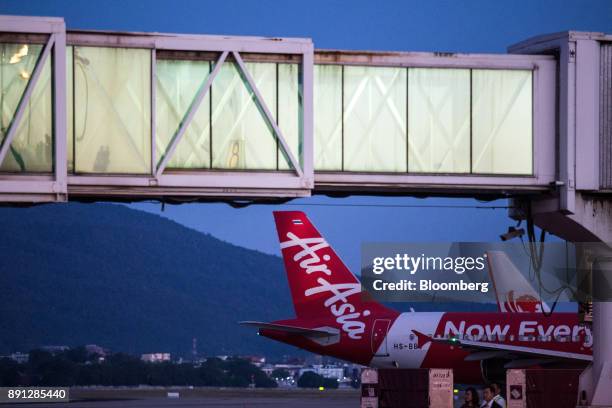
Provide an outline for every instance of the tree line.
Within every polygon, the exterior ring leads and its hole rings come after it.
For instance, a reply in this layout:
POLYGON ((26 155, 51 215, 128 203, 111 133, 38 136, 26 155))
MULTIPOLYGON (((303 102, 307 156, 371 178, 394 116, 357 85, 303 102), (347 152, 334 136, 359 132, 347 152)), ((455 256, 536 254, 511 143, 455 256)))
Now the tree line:
MULTIPOLYGON (((202 386, 247 387, 253 384, 259 388, 271 388, 279 386, 273 378, 285 378, 290 374, 284 370, 275 370, 270 378, 262 370, 245 359, 235 358, 222 359, 210 358, 198 365, 190 363, 161 362, 157 363, 145 362, 134 356, 122 353, 109 354, 102 359, 97 354, 88 352, 83 346, 55 353, 37 349, 29 352, 29 359, 27 363, 20 363, 8 358, 0 358, 0 386, 86 386, 90 385, 111 386, 136 386, 140 385, 161 386, 202 386)), ((298 387, 313 388, 323 386, 327 388, 338 388, 338 382, 334 379, 328 379, 312 372, 306 372, 297 380, 298 387)))
POLYGON ((253 383, 258 387, 276 387, 277 383, 257 367, 246 360, 237 358, 222 360, 218 358, 210 358, 198 366, 191 363, 179 363, 169 362, 151 363, 142 361, 137 357, 122 353, 109 354, 102 360, 99 355, 88 353, 84 347, 79 347, 57 353, 52 353, 42 350, 34 350, 30 352, 28 362, 21 364, 7 358, 0 359, 0 386, 80 386, 91 385, 114 386, 135 386, 140 385, 163 386, 217 386, 246 387, 253 383))

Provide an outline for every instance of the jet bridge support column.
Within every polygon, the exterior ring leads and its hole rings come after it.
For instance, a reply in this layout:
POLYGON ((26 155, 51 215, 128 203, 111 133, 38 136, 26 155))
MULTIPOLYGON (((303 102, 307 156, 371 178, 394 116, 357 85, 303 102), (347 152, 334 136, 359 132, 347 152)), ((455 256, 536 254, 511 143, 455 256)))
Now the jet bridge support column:
POLYGON ((590 407, 612 407, 612 301, 609 293, 600 293, 609 290, 612 279, 612 252, 608 247, 606 253, 596 254, 592 275, 595 301, 593 305, 593 363, 580 375, 579 394, 579 404, 587 403, 590 407))
POLYGON ((603 291, 609 291, 612 271, 612 252, 608 249, 607 253, 598 254, 595 260, 593 270, 593 284, 595 301, 593 305, 593 362, 580 376, 578 403, 582 404, 586 403, 591 407, 611 407, 612 401, 612 301, 596 301, 599 300, 609 300, 609 293, 597 293, 603 291))
POLYGON ((552 196, 548 198, 516 198, 512 200, 510 216, 516 219, 525 219, 529 213, 535 225, 570 242, 579 243, 593 243, 597 250, 592 255, 593 264, 591 275, 594 302, 592 327, 593 345, 593 362, 583 373, 580 378, 578 406, 601 407, 612 407, 612 297, 610 292, 612 288, 612 220, 612 199, 604 195, 591 195, 576 192, 576 205, 573 213, 568 213, 560 208, 559 198, 552 196))

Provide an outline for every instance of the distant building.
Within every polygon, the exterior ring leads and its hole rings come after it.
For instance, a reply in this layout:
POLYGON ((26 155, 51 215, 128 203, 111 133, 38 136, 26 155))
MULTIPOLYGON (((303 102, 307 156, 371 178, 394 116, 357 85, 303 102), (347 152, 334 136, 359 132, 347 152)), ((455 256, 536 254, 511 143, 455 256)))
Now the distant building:
POLYGON ((285 355, 282 357, 282 361, 284 364, 295 365, 303 366, 306 362, 304 357, 300 357, 285 355))
POLYGON ((96 354, 101 357, 106 357, 107 353, 108 355, 108 350, 107 350, 102 347, 95 344, 90 344, 84 346, 86 350, 89 354, 96 354))
POLYGON ((262 356, 248 355, 246 356, 242 356, 238 358, 240 358, 248 361, 254 365, 258 367, 262 367, 265 363, 266 362, 266 358, 262 356))
POLYGON ((299 372, 300 377, 304 372, 313 372, 323 377, 328 378, 334 378, 340 380, 344 380, 344 367, 331 365, 313 365, 313 366, 300 369, 299 372))
POLYGON ((16 352, 6 356, 0 356, 0 360, 2 358, 7 358, 12 360, 20 364, 24 364, 28 362, 29 360, 29 354, 27 353, 16 352))
POLYGON ((141 354, 141 360, 145 362, 150 362, 154 363, 171 361, 171 354, 169 353, 149 353, 145 354, 141 354))
POLYGON ((54 354, 60 353, 65 351, 70 350, 70 347, 65 345, 58 345, 60 346, 52 345, 47 345, 49 346, 44 346, 40 347, 41 350, 54 354))
POLYGON ((270 364, 267 364, 262 367, 261 366, 261 370, 268 376, 272 376, 271 375, 274 370, 274 365, 270 364))
POLYGON ((300 370, 304 368, 303 365, 291 364, 274 364, 272 368, 272 372, 275 369, 282 369, 287 371, 291 374, 290 375, 294 377, 300 373, 300 370))

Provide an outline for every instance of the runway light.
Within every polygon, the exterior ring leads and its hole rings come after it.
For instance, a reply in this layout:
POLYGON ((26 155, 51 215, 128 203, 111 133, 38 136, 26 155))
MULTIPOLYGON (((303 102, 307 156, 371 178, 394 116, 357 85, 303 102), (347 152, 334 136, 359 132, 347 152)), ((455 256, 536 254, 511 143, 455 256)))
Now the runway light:
POLYGON ((326 389, 322 386, 320 386, 319 389, 319 391, 323 391, 326 389))

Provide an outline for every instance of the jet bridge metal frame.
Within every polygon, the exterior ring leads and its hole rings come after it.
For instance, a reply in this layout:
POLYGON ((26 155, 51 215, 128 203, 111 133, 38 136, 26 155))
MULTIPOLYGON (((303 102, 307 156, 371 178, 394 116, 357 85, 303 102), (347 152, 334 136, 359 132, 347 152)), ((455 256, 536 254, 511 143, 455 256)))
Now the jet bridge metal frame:
POLYGON ((328 50, 315 50, 315 64, 328 65, 421 68, 503 69, 508 70, 529 70, 533 72, 532 152, 533 174, 526 176, 465 173, 382 173, 315 171, 315 190, 322 192, 333 192, 344 191, 348 193, 381 192, 391 193, 422 192, 445 195, 503 195, 549 191, 555 180, 555 109, 556 87, 556 62, 553 56, 540 55, 472 54, 450 53, 403 52, 359 52, 328 50))
POLYGON ((312 98, 312 75, 313 45, 310 40, 302 39, 209 36, 205 35, 175 35, 140 33, 113 33, 69 32, 67 36, 67 45, 152 49, 151 70, 151 115, 152 165, 151 174, 146 176, 126 175, 68 175, 69 191, 70 196, 87 198, 94 196, 100 199, 122 198, 129 200, 137 200, 145 198, 178 197, 226 197, 231 198, 252 197, 256 198, 309 196, 314 184, 312 160, 312 98), (166 167, 200 103, 210 88, 219 70, 231 54, 255 95, 256 102, 262 109, 293 169, 288 171, 210 171, 172 172, 166 167), (198 93, 195 103, 190 107, 161 162, 157 165, 155 146, 155 74, 156 54, 158 50, 216 52, 221 54, 216 62, 215 67, 198 93), (241 57, 240 53, 283 54, 298 55, 300 59, 301 106, 303 122, 300 157, 295 158, 288 147, 286 140, 266 105, 241 57))
POLYGON ((0 174, 0 202, 14 202, 67 201, 67 169, 66 146, 66 59, 65 55, 66 35, 65 24, 62 18, 0 16, 0 31, 6 33, 48 35, 45 45, 12 120, 5 137, 0 143, 0 164, 6 155, 22 118, 24 110, 35 86, 39 80, 46 60, 51 60, 53 119, 52 123, 53 135, 53 170, 51 174, 43 175, 0 174))
MULTIPOLYGON (((231 200, 236 199, 273 200, 307 196, 313 193, 334 194, 368 194, 372 193, 480 196, 504 196, 520 194, 544 194, 554 191, 557 182, 556 143, 557 60, 551 55, 527 55, 339 51, 314 50, 310 39, 244 37, 77 31, 66 31, 62 18, 2 16, 0 31, 4 33, 42 33, 50 35, 43 57, 50 54, 53 62, 53 174, 0 173, 0 201, 25 203, 74 200, 91 201, 100 200, 133 201, 153 199, 194 201, 199 200, 231 200), (314 171, 313 93, 315 64, 370 67, 443 68, 529 70, 532 74, 532 174, 439 173, 340 171, 314 171), (148 174, 90 173, 67 172, 67 143, 66 46, 87 46, 148 49, 151 53, 151 168, 148 174), (219 68, 231 58, 247 87, 252 88, 253 98, 290 164, 289 170, 182 169, 178 171, 167 167, 197 108, 213 83, 219 68), (167 153, 158 161, 156 149, 156 53, 161 51, 208 52, 217 54, 215 68, 201 87, 194 104, 183 117, 178 130, 172 137, 167 153), (287 141, 243 62, 243 54, 288 55, 299 60, 300 134, 300 150, 295 158, 288 146, 287 141)), ((36 83, 42 64, 38 64, 22 102, 26 101, 36 83)), ((0 148, 0 155, 5 154, 15 132, 11 129, 0 148)), ((17 127, 21 114, 19 110, 14 121, 13 127, 17 127)))
POLYGON ((67 32, 62 18, 0 16, 0 32, 7 34, 49 34, 48 40, 23 95, 6 136, 0 145, 0 159, 5 155, 12 141, 26 105, 37 82, 46 59, 52 58, 53 85, 53 174, 32 174, 0 173, 0 201, 25 203, 67 201, 69 196, 78 200, 138 200, 171 197, 188 200, 210 197, 237 198, 290 198, 310 195, 314 185, 312 158, 312 91, 313 45, 309 39, 268 38, 197 35, 175 35, 151 33, 122 33, 75 31, 67 32), (158 165, 155 148, 155 120, 156 54, 157 50, 215 52, 221 55, 214 70, 197 95, 200 102, 210 88, 216 74, 228 55, 232 56, 240 73, 254 94, 254 101, 263 114, 282 150, 288 159, 291 169, 284 171, 172 171, 165 168, 198 106, 191 106, 162 160, 158 165), (67 173, 66 46, 88 46, 151 49, 151 172, 144 175, 124 174, 89 174, 67 173), (292 154, 284 136, 257 88, 241 57, 242 53, 293 55, 299 57, 300 134, 300 147, 299 158, 292 154))

